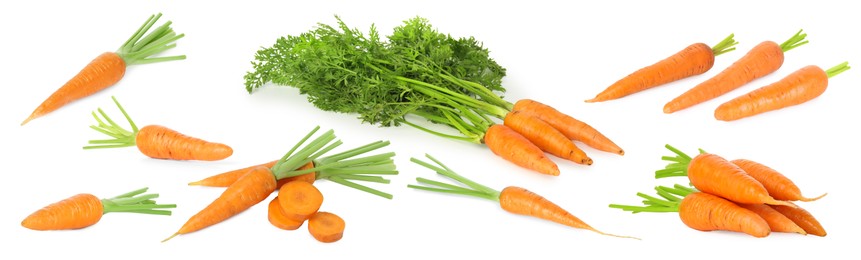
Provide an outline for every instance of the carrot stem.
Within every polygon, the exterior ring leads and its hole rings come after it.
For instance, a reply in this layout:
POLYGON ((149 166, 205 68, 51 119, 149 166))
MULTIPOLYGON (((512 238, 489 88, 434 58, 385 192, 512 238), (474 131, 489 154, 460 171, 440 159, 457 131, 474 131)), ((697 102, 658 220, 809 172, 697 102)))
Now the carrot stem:
POLYGON ((349 174, 345 174, 343 175, 338 175, 339 178, 347 180, 355 180, 362 181, 379 183, 388 184, 390 183, 390 180, 383 178, 379 176, 369 176, 365 175, 349 174))
POLYGON ((732 51, 736 49, 734 46, 738 44, 739 43, 734 40, 734 34, 731 34, 728 36, 716 45, 712 46, 713 55, 716 56, 732 51))
POLYGON ((337 176, 332 176, 327 179, 336 183, 356 189, 370 193, 384 198, 391 199, 393 198, 393 195, 359 184, 349 181, 337 176))
POLYGON ((148 34, 147 33, 162 15, 160 12, 159 14, 150 16, 145 23, 120 46, 116 52, 125 62, 127 65, 142 64, 186 59, 185 55, 174 56, 159 58, 150 58, 148 57, 175 47, 174 42, 183 37, 184 34, 177 35, 170 26, 172 22, 168 21, 164 24, 156 28, 148 34))
POLYGON ((137 126, 115 97, 111 96, 112 99, 127 121, 132 129, 131 131, 127 130, 120 126, 107 115, 101 108, 97 108, 98 116, 95 111, 91 113, 99 125, 91 125, 90 128, 114 138, 115 139, 89 140, 88 144, 94 144, 96 145, 84 146, 83 149, 114 148, 134 146, 136 145, 136 140, 135 138, 139 130, 137 126), (102 116, 104 120, 100 119, 98 115, 102 116))
POLYGON ((850 69, 848 65, 848 61, 847 61, 826 70, 827 77, 830 78, 850 69))
POLYGON ((805 39, 807 35, 806 33, 802 33, 803 29, 800 29, 798 32, 789 39, 780 45, 782 52, 786 52, 800 46, 805 44, 809 42, 805 39))
POLYGON ((498 201, 500 192, 493 189, 470 180, 458 174, 430 155, 426 153, 426 157, 435 162, 438 166, 433 165, 415 158, 409 159, 413 162, 432 170, 461 184, 468 186, 469 189, 422 178, 417 178, 417 182, 442 187, 444 189, 414 185, 409 185, 407 187, 425 190, 438 192, 459 194, 483 198, 494 201, 498 201))
POLYGON ((452 139, 465 141, 477 144, 481 144, 481 137, 477 136, 471 137, 467 137, 469 136, 463 137, 445 134, 435 131, 429 129, 415 124, 405 120, 401 122, 420 130, 440 137, 452 139))
POLYGON ((155 210, 158 208, 176 208, 176 204, 156 204, 153 199, 158 197, 158 194, 144 194, 149 188, 142 188, 140 189, 129 192, 110 198, 102 199, 103 211, 104 215, 111 212, 121 212, 147 214, 164 215, 170 215, 172 211, 166 210, 155 210))

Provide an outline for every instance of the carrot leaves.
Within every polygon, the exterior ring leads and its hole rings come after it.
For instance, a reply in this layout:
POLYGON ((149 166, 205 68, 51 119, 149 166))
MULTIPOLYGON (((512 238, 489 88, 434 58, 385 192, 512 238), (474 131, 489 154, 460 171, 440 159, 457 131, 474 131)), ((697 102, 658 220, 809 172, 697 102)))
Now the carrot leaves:
POLYGON ((185 34, 178 34, 169 26, 173 23, 169 21, 156 28, 148 34, 146 34, 149 30, 162 15, 162 13, 151 15, 143 25, 115 52, 123 59, 127 65, 152 63, 185 59, 186 55, 150 58, 150 56, 163 52, 176 46, 174 42, 183 37, 185 34))
POLYGON ((420 177, 416 178, 417 182, 425 185, 408 185, 408 187, 423 190, 435 192, 463 195, 487 199, 498 202, 500 193, 501 192, 472 181, 458 174, 430 155, 425 155, 431 160, 438 165, 434 165, 412 157, 411 161, 422 166, 435 171, 439 174, 449 178, 467 187, 460 186, 432 180, 420 177))
POLYGON ((91 114, 97 122, 96 126, 91 124, 90 128, 109 136, 113 139, 89 140, 89 146, 84 146, 84 149, 109 148, 127 147, 136 145, 136 136, 139 130, 138 128, 114 96, 112 99, 127 120, 131 127, 131 131, 127 130, 120 126, 115 122, 100 108, 97 109, 98 115, 95 111, 91 114), (104 118, 104 120, 100 119, 99 115, 104 118))
POLYGON ((176 208, 176 204, 157 204, 154 199, 160 196, 157 194, 144 194, 149 188, 143 188, 110 198, 102 199, 101 202, 103 206, 103 213, 116 212, 138 213, 142 214, 165 215, 171 215, 171 210, 163 210, 166 208, 176 208))

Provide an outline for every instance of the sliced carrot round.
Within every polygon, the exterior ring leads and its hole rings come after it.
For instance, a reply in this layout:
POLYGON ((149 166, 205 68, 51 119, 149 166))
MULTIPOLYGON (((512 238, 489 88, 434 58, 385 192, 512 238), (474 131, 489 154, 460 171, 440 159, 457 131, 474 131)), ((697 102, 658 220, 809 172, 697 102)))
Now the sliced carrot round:
POLYGON ((308 219, 308 229, 310 234, 317 240, 321 242, 328 243, 335 242, 339 240, 343 237, 343 233, 345 229, 345 222, 342 218, 335 214, 327 212, 317 212, 308 219))
POLYGON ((281 229, 288 230, 295 230, 301 227, 304 221, 298 221, 285 217, 281 208, 278 197, 273 198, 268 205, 268 219, 271 224, 276 227, 281 229))
POLYGON ((313 185, 304 181, 293 181, 285 184, 280 188, 278 196, 282 211, 285 217, 298 221, 304 221, 310 216, 318 211, 323 201, 323 194, 313 185))

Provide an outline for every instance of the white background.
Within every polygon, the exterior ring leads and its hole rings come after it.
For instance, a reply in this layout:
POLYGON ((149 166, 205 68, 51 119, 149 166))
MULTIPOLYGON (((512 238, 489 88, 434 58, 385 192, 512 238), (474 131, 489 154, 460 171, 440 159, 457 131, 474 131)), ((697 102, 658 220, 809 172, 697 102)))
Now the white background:
POLYGON ((683 257, 714 258, 771 256, 787 258, 850 254, 849 243, 857 237, 858 168, 856 155, 861 71, 853 69, 832 79, 825 94, 803 105, 730 123, 717 121, 712 116, 714 108, 724 101, 779 79, 801 67, 812 64, 827 68, 847 60, 853 65, 861 63, 857 11, 846 2, 812 1, 611 1, 559 4, 554 1, 231 1, 227 3, 188 1, 18 1, 0 4, 2 87, 0 120, 4 182, 0 194, 5 206, 0 217, 1 257, 40 259, 46 257, 147 258, 272 257, 330 259, 337 257, 397 259, 410 258, 521 257, 558 258, 683 257), (583 147, 596 163, 587 167, 554 158, 563 173, 557 177, 543 176, 518 167, 493 155, 486 147, 438 138, 408 127, 384 128, 363 124, 352 115, 317 110, 292 88, 269 85, 249 96, 242 81, 256 50, 282 36, 308 31, 318 22, 333 24, 337 13, 350 26, 366 30, 374 22, 384 36, 404 20, 423 15, 437 28, 456 37, 475 36, 508 71, 506 100, 530 98, 549 104, 597 128, 627 151, 622 157, 583 147), (159 243, 220 194, 221 189, 185 186, 187 182, 217 173, 268 161, 282 154, 315 125, 334 130, 347 148, 382 139, 393 142, 385 151, 395 151, 400 174, 388 186, 373 186, 395 194, 389 201, 322 180, 318 185, 327 197, 321 210, 337 213, 348 222, 344 239, 334 244, 317 243, 304 227, 296 231, 277 230, 267 222, 265 202, 213 227, 159 243), (814 214, 829 232, 827 237, 775 233, 763 240, 731 232, 700 232, 685 227, 675 214, 633 214, 606 207, 611 203, 639 204, 635 192, 651 192, 654 185, 680 183, 685 180, 653 180, 653 171, 662 167, 667 142, 692 154, 698 146, 731 159, 747 158, 772 166, 794 180, 808 197, 829 192, 823 200, 800 205, 814 214), (22 126, 18 126, 38 104, 101 52, 115 50, 150 14, 164 12, 161 22, 172 19, 176 31, 188 34, 166 55, 187 54, 188 60, 130 67, 119 84, 22 126), (149 159, 133 148, 82 151, 87 140, 103 137, 88 128, 93 121, 89 113, 99 106, 119 118, 109 96, 116 96, 139 125, 161 124, 190 135, 231 145, 235 155, 219 162, 184 162, 149 159), (547 197, 604 232, 641 237, 642 241, 609 237, 540 220, 508 214, 489 201, 406 189, 419 176, 439 178, 408 160, 426 153, 434 155, 462 174, 493 188, 520 185, 547 197), (82 191, 105 198, 144 186, 161 194, 160 202, 179 204, 171 217, 115 213, 105 215, 100 223, 80 231, 39 232, 20 227, 20 221, 34 210, 82 191), (789 52, 781 70, 719 98, 672 115, 662 114, 662 106, 675 96, 722 70, 762 40, 782 42, 803 27, 811 43, 789 52), (698 41, 713 45, 732 32, 740 43, 737 50, 718 57, 712 71, 611 102, 588 104, 583 102, 620 78, 698 41))

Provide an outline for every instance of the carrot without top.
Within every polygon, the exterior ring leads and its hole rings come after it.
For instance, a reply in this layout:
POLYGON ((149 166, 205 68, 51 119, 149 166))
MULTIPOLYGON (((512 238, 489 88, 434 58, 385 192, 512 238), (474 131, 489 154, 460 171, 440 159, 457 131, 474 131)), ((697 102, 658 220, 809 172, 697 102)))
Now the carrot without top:
POLYGON ((802 228, 809 234, 818 236, 823 237, 828 234, 819 222, 812 214, 805 210, 793 204, 793 207, 787 206, 774 205, 770 206, 797 224, 802 228))
POLYGON ((530 99, 521 99, 515 103, 512 111, 523 111, 546 122, 570 139, 579 141, 591 147, 602 151, 624 155, 623 149, 590 125, 576 119, 559 111, 552 107, 530 99))

